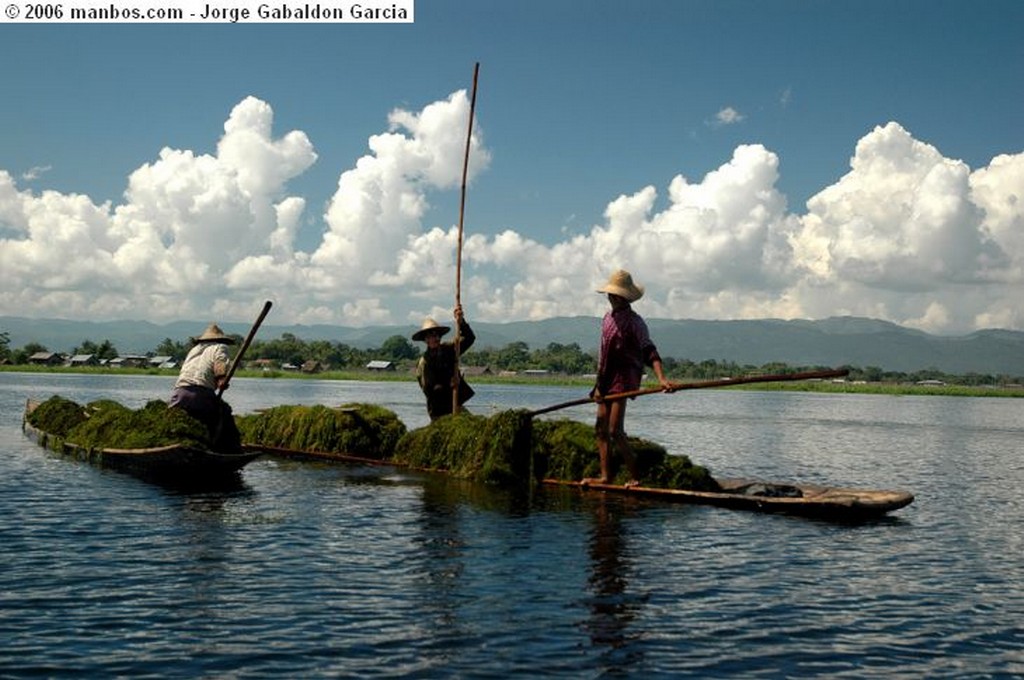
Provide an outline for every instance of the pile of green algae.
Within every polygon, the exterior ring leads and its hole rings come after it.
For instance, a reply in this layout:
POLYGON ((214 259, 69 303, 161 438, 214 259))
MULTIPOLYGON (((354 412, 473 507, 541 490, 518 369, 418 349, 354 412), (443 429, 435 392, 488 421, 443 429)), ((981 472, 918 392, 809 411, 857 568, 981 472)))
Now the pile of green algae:
MULTIPOLYGON (((409 431, 394 412, 374 404, 352 403, 333 408, 320 405, 283 405, 235 418, 244 444, 301 452, 338 454, 370 458, 414 469, 446 472, 454 477, 503 486, 528 484, 547 479, 573 481, 599 476, 599 463, 593 426, 566 419, 536 419, 526 410, 507 410, 488 417, 462 413, 440 418, 427 426, 409 431)), ((62 440, 87 448, 150 448, 175 444, 208 448, 209 435, 205 426, 182 411, 156 399, 136 411, 106 399, 83 405, 55 395, 36 408, 27 418, 33 426, 62 440)), ((628 438, 636 457, 640 483, 647 487, 714 491, 720 489, 707 468, 692 463, 686 455, 670 455, 661 445, 636 437, 628 438)), ((613 456, 613 483, 622 484, 630 479, 619 455, 613 456)))
POLYGON ((62 440, 86 448, 138 449, 177 445, 206 448, 210 446, 209 434, 205 425, 178 408, 170 408, 165 401, 152 400, 136 411, 111 400, 96 400, 84 406, 55 394, 37 406, 28 416, 29 423, 38 429, 62 440))
MULTIPOLYGON (((366 404, 349 404, 335 409, 322 406, 281 406, 237 419, 244 443, 291 450, 344 454, 372 458, 415 469, 447 472, 455 477, 499 485, 525 484, 547 478, 570 481, 599 476, 599 461, 593 427, 569 419, 535 420, 527 410, 509 410, 487 417, 463 413, 442 417, 424 427, 408 431, 395 414, 387 409, 366 404)), ((707 468, 694 464, 686 455, 670 455, 662 446, 640 438, 628 438, 634 452, 641 484, 649 487, 714 491, 720 489, 707 468)), ((613 456, 613 483, 623 484, 630 478, 619 456, 613 456)))

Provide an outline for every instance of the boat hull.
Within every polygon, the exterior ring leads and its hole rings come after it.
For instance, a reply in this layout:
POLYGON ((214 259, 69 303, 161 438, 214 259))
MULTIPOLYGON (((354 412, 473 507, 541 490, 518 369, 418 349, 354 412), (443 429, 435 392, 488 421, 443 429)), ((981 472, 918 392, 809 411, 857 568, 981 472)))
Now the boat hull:
POLYGON ((262 450, 249 446, 240 454, 228 454, 200 448, 178 445, 138 449, 94 448, 81 446, 67 441, 36 428, 28 421, 28 414, 37 406, 36 402, 28 401, 22 425, 24 434, 39 445, 64 456, 85 461, 101 467, 114 469, 156 481, 199 486, 235 479, 242 468, 263 454, 262 450))
POLYGON ((544 484, 574 487, 584 491, 624 494, 631 496, 673 502, 708 505, 727 508, 794 515, 841 521, 862 521, 880 517, 911 504, 915 498, 911 493, 899 490, 879 490, 768 482, 745 479, 718 479, 721 491, 700 491, 619 485, 546 479, 544 484), (755 486, 766 495, 749 492, 755 486), (781 495, 795 490, 799 495, 781 495), (779 490, 779 495, 772 495, 774 490, 779 490))
MULTIPOLYGON (((839 521, 862 521, 880 517, 911 504, 915 497, 907 491, 875 490, 823 486, 807 484, 800 485, 777 483, 769 483, 746 479, 717 479, 722 491, 713 492, 589 483, 552 479, 544 479, 545 485, 577 488, 586 491, 614 493, 661 501, 709 505, 733 509, 794 515, 839 521), (796 490, 800 497, 757 495, 749 493, 755 486, 764 493, 784 493, 796 490)), ((403 466, 393 461, 374 459, 333 452, 315 452, 265 446, 264 451, 271 456, 293 459, 371 465, 403 466)))

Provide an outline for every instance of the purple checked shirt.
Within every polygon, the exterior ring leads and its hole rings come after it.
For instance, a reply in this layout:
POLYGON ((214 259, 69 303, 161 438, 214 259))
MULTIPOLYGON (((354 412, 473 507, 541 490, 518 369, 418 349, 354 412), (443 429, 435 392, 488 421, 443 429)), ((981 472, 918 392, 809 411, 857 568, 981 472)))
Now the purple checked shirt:
POLYGON ((607 312, 602 321, 602 326, 597 378, 597 387, 602 395, 635 390, 639 388, 643 372, 644 365, 652 365, 655 359, 660 359, 656 347, 650 338, 646 322, 628 306, 621 309, 607 312))

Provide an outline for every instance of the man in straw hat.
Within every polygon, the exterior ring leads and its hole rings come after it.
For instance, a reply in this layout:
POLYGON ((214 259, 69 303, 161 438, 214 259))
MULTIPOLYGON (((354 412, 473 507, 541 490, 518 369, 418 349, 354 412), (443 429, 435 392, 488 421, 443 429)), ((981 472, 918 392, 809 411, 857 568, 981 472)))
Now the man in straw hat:
MULTIPOLYGON (((426 397, 427 409, 431 421, 452 413, 453 401, 453 391, 456 368, 456 350, 453 342, 442 342, 441 338, 451 329, 447 326, 439 325, 434 319, 427 317, 423 323, 422 327, 412 335, 412 340, 426 342, 426 347, 417 365, 417 378, 420 386, 426 397)), ((459 326, 459 355, 468 350, 475 341, 475 335, 464 317, 461 305, 457 305, 454 310, 454 317, 459 326)), ((460 406, 474 396, 474 392, 460 375, 459 383, 458 400, 460 406)))
POLYGON ((211 323, 199 337, 192 338, 193 346, 184 360, 168 404, 183 409, 191 416, 206 425, 210 433, 212 448, 218 452, 232 453, 241 452, 240 435, 235 424, 230 406, 222 399, 219 393, 228 387, 227 378, 230 362, 226 346, 235 343, 235 339, 227 335, 215 324, 211 323))
POLYGON ((610 458, 614 448, 620 450, 625 460, 630 476, 629 485, 639 485, 635 456, 628 442, 624 427, 626 399, 602 400, 606 395, 637 390, 640 385, 645 364, 652 367, 662 387, 667 390, 672 387, 663 372, 662 361, 656 347, 650 338, 646 322, 631 308, 631 303, 640 299, 644 293, 643 287, 635 284, 629 271, 619 270, 613 273, 605 285, 596 292, 606 294, 611 307, 604 317, 602 323, 596 386, 590 395, 598 402, 595 430, 600 459, 601 477, 590 481, 604 483, 612 482, 610 458))

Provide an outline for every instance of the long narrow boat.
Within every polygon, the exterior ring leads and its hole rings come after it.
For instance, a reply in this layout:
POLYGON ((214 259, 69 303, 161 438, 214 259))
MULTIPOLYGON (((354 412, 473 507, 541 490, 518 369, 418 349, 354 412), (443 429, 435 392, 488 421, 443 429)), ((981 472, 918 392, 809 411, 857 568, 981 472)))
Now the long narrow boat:
POLYGON ((32 425, 27 417, 40 403, 28 399, 23 419, 22 428, 25 435, 41 446, 66 456, 101 466, 126 472, 154 481, 180 485, 201 486, 235 480, 243 467, 263 454, 262 450, 254 447, 246 447, 242 453, 223 453, 187 445, 172 445, 149 448, 131 449, 85 447, 64 440, 32 425))
MULTIPOLYGON (((636 486, 632 487, 610 484, 588 483, 555 479, 543 479, 544 485, 576 488, 584 491, 614 493, 660 501, 718 506, 725 508, 802 516, 845 522, 858 522, 877 518, 907 506, 915 500, 910 492, 898 490, 880 490, 772 482, 736 478, 732 479, 716 479, 722 490, 713 492, 636 486)), ((335 452, 318 452, 266 446, 263 451, 272 456, 294 459, 367 465, 405 467, 395 462, 335 452)))
POLYGON ((663 501, 708 505, 736 509, 804 516, 837 521, 863 521, 880 517, 911 504, 915 498, 910 492, 898 490, 879 490, 823 486, 819 485, 769 482, 745 479, 717 479, 722 491, 700 491, 606 484, 546 479, 544 484, 575 487, 587 491, 624 494, 663 501))

